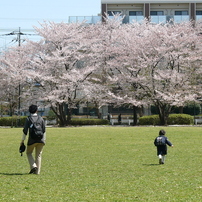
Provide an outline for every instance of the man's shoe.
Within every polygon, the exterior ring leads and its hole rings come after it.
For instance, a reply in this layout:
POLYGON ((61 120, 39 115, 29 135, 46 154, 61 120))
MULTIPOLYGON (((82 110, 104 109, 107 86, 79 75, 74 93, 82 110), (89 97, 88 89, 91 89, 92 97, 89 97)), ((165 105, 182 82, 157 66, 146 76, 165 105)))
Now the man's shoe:
POLYGON ((31 169, 29 173, 30 174, 36 174, 37 168, 38 167, 35 167, 31 169))

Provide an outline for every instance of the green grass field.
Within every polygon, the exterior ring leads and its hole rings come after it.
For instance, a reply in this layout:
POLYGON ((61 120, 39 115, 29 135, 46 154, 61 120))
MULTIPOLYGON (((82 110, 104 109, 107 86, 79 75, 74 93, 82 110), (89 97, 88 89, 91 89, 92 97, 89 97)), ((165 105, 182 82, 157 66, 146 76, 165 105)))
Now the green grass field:
POLYGON ((197 202, 201 201, 202 193, 202 165, 201 167, 202 154, 201 147, 202 131, 200 127, 74 127, 70 128, 47 128, 47 143, 43 151, 41 175, 28 175, 29 167, 25 153, 22 158, 18 152, 21 139, 22 129, 0 128, 1 151, 0 172, 0 201, 11 201, 42 202, 46 201, 61 202, 65 201, 72 202, 91 202, 104 201, 109 202, 142 201, 161 202, 168 201, 197 202), (168 154, 164 165, 159 165, 153 140, 157 136, 160 129, 166 129, 168 139, 174 144, 174 148, 168 148, 168 154))

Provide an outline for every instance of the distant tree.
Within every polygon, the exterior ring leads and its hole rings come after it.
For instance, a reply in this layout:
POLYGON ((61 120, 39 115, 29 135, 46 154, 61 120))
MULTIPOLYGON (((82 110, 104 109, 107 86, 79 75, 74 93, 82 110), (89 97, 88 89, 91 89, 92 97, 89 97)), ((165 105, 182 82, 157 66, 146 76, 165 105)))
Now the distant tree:
POLYGON ((160 120, 162 125, 166 125, 168 117, 171 111, 173 106, 182 106, 197 99, 196 84, 194 81, 194 75, 196 75, 196 63, 200 60, 201 48, 198 42, 199 38, 198 33, 191 23, 177 24, 172 25, 168 24, 164 25, 153 25, 146 22, 142 24, 135 23, 121 26, 112 33, 114 34, 108 46, 111 52, 110 55, 110 59, 105 66, 108 72, 114 72, 108 75, 110 78, 111 96, 119 102, 129 103, 136 107, 151 104, 155 105, 158 109, 160 120))
POLYGON ((39 99, 44 101, 49 104, 49 105, 58 118, 61 126, 68 125, 71 119, 72 109, 76 108, 77 105, 85 99, 85 90, 86 86, 85 83, 94 70, 94 65, 91 65, 91 55, 89 51, 92 43, 95 38, 92 26, 84 26, 84 24, 49 23, 41 24, 42 28, 36 28, 36 30, 43 39, 39 42, 30 42, 26 47, 31 57, 31 65, 27 71, 27 75, 38 85, 37 92, 39 99))
POLYGON ((22 88, 23 88, 28 84, 26 75, 24 70, 25 70, 27 66, 28 60, 27 54, 25 54, 23 48, 21 47, 14 47, 6 51, 2 54, 0 58, 1 80, 0 87, 1 101, 9 103, 9 107, 10 115, 12 115, 16 112, 19 116, 20 115, 22 110, 21 106, 22 92, 22 88))
POLYGON ((122 24, 120 16, 116 16, 114 20, 106 18, 106 23, 100 25, 100 24, 95 25, 95 30, 99 30, 99 31, 96 37, 99 39, 95 45, 91 47, 91 51, 95 60, 96 67, 93 76, 92 80, 96 85, 93 95, 89 94, 89 98, 96 98, 97 102, 101 106, 106 105, 113 104, 113 106, 121 106, 126 103, 130 103, 132 107, 133 106, 141 106, 143 102, 139 98, 137 92, 136 97, 131 95, 127 97, 126 93, 127 93, 123 87, 126 87, 126 80, 124 74, 125 70, 121 71, 126 67, 128 57, 127 56, 131 51, 129 46, 130 42, 129 40, 128 42, 129 34, 131 38, 131 32, 134 31, 130 25, 127 26, 122 24))
POLYGON ((155 105, 158 110, 160 119, 162 125, 166 125, 169 114, 174 106, 182 106, 190 102, 195 101, 202 96, 201 83, 201 75, 202 71, 200 58, 202 49, 201 45, 200 25, 193 27, 193 24, 189 23, 158 25, 152 25, 146 21, 141 24, 136 23, 130 24, 121 24, 121 20, 118 16, 115 20, 106 19, 106 23, 93 25, 87 25, 84 23, 55 23, 51 22, 42 24, 40 28, 35 28, 37 33, 41 36, 42 40, 38 42, 29 41, 18 49, 6 53, 7 57, 1 58, 1 66, 4 77, 13 81, 11 88, 6 80, 2 83, 1 88, 5 85, 14 90, 17 86, 26 85, 25 91, 21 96, 29 103, 42 100, 49 105, 59 120, 61 126, 65 126, 69 124, 71 119, 72 109, 76 108, 79 104, 90 102, 94 103, 97 109, 107 104, 112 104, 117 107, 126 104, 131 105, 134 110, 134 124, 137 120, 137 109, 143 106, 155 105))
POLYGON ((158 108, 160 120, 162 125, 166 125, 168 117, 171 111, 173 106, 182 106, 192 101, 196 100, 197 96, 196 89, 196 83, 193 82, 193 76, 196 70, 194 65, 200 58, 201 48, 197 43, 199 38, 195 29, 190 23, 182 23, 180 24, 170 25, 168 24, 163 26, 159 25, 154 26, 150 25, 145 28, 145 32, 143 32, 143 41, 139 56, 139 65, 141 68, 139 75, 140 82, 139 83, 150 101, 158 108))

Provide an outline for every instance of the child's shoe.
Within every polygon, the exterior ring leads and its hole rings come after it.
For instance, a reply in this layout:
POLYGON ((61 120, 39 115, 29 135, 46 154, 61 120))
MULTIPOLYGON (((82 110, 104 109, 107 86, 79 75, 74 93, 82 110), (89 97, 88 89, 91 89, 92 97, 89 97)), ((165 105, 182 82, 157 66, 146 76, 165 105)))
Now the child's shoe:
POLYGON ((159 164, 162 164, 162 155, 157 156, 159 157, 159 164))

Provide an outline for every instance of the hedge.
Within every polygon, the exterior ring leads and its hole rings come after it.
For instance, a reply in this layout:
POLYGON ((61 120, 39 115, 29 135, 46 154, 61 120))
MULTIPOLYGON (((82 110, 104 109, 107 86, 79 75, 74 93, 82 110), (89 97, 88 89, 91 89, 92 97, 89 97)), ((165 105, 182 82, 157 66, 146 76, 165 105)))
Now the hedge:
POLYGON ((160 125, 160 120, 158 115, 151 115, 149 116, 143 116, 139 118, 139 125, 160 125))
MULTIPOLYGON (((194 124, 194 121, 193 116, 186 114, 170 114, 168 120, 168 125, 190 125, 194 124)), ((14 116, 10 117, 1 117, 0 120, 0 126, 20 127, 23 127, 27 116, 23 116, 19 117, 17 116, 14 116)), ((104 119, 84 119, 86 118, 79 119, 73 118, 70 123, 70 125, 74 126, 87 125, 109 125, 109 121, 104 119)), ((160 125, 160 120, 158 115, 152 115, 150 116, 144 116, 139 118, 139 125, 160 125)))
POLYGON ((194 124, 194 120, 193 116, 186 114, 171 114, 168 119, 168 124, 171 125, 190 125, 194 124))
POLYGON ((27 117, 28 116, 19 116, 21 117, 15 116, 11 116, 13 117, 1 117, 0 120, 0 126, 5 126, 16 127, 20 127, 24 126, 25 121, 27 117))
MULTIPOLYGON (((28 117, 26 116, 20 116, 22 117, 15 116, 11 116, 13 117, 1 117, 0 120, 0 126, 4 126, 17 127, 23 127, 26 119, 28 117)), ((84 118, 80 119, 72 119, 70 123, 70 125, 76 126, 79 125, 108 125, 109 123, 109 121, 108 120, 100 119, 87 119, 84 118)))
MULTIPOLYGON (((168 120, 168 125, 190 125, 194 124, 194 121, 193 116, 186 114, 170 114, 168 120)), ((160 122, 159 115, 151 115, 149 116, 144 116, 139 118, 139 125, 160 125, 160 122)))
POLYGON ((79 126, 82 125, 108 125, 109 123, 109 121, 104 119, 84 119, 86 118, 78 119, 74 118, 70 121, 70 125, 76 126, 79 125, 79 126))

